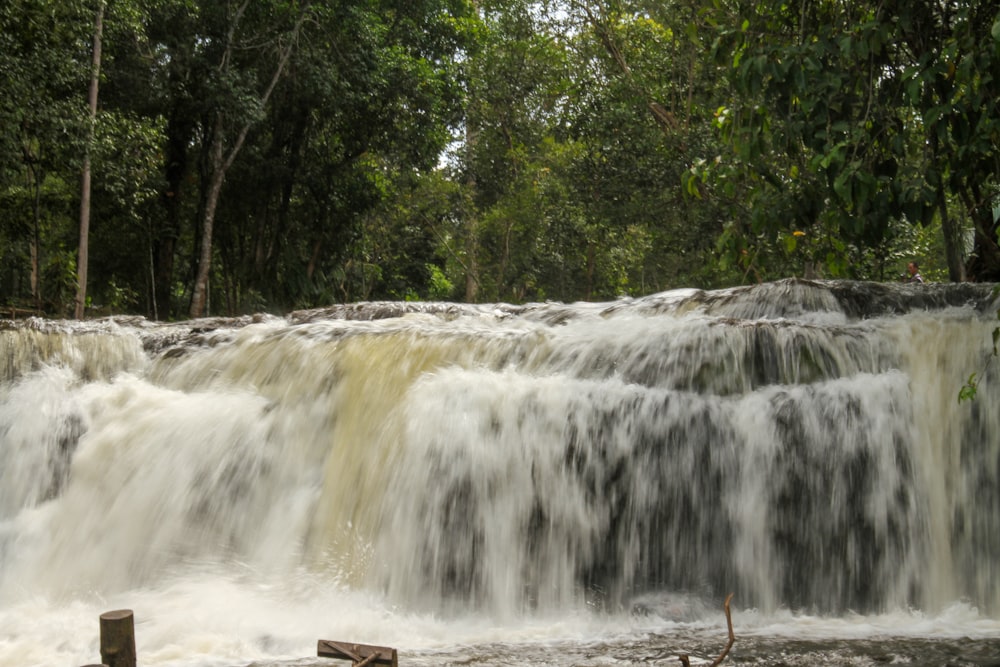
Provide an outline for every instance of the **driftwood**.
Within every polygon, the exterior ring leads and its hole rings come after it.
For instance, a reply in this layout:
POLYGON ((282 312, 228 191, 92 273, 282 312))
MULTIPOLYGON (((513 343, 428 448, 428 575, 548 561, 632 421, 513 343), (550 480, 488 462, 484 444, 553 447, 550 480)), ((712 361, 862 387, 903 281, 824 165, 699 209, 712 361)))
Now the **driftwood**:
MULTIPOLYGON (((718 667, 726 657, 734 644, 735 638, 730 609, 730 603, 734 593, 730 593, 727 597, 724 603, 724 609, 727 622, 728 632, 728 642, 717 658, 713 661, 709 667, 718 667)), ((678 659, 684 667, 690 667, 690 662, 688 654, 679 654, 678 659)))
POLYGON ((346 642, 341 642, 326 640, 318 640, 317 656, 323 657, 352 660, 353 667, 368 667, 372 665, 387 665, 391 667, 398 667, 396 649, 387 647, 375 646, 346 642))

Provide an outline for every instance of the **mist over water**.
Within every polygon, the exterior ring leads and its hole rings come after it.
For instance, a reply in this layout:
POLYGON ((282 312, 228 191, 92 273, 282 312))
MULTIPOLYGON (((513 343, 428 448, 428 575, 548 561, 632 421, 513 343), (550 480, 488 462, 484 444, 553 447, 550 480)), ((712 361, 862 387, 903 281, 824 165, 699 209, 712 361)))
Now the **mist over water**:
POLYGON ((313 662, 320 638, 397 646, 403 664, 675 664, 678 651, 711 659, 726 641, 722 601, 731 591, 737 639, 729 661, 783 664, 986 664, 1000 660, 1000 482, 1000 428, 995 364, 988 364, 997 305, 988 286, 786 281, 716 292, 685 290, 599 304, 355 304, 288 315, 162 324, 135 318, 89 322, 0 322, 0 666, 97 663, 99 613, 118 608, 134 609, 140 664, 229 665, 313 662), (959 404, 957 391, 972 371, 981 375, 977 400, 959 404))

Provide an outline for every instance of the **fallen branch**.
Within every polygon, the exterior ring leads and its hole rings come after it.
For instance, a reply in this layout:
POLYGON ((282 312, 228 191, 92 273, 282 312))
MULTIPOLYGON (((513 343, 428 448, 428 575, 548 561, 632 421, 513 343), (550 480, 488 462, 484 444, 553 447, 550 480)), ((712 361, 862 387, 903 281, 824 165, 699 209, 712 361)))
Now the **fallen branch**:
POLYGON ((725 659, 735 642, 735 636, 731 616, 730 603, 734 593, 730 593, 727 597, 724 603, 724 609, 726 617, 728 629, 728 642, 723 650, 710 667, 717 667, 725 659))
MULTIPOLYGON (((718 667, 726 657, 731 649, 735 642, 735 636, 732 621, 730 607, 730 603, 734 593, 730 593, 727 597, 724 603, 724 609, 727 622, 728 632, 728 642, 717 658, 713 661, 709 667, 718 667)), ((684 667, 690 667, 690 662, 688 654, 679 654, 678 659, 684 667)))

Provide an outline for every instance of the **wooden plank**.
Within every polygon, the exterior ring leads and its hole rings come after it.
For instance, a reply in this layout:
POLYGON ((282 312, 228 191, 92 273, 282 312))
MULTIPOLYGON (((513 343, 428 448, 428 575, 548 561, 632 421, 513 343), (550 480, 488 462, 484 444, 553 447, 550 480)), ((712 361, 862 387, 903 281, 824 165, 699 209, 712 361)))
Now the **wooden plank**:
POLYGON ((352 660, 355 665, 387 665, 391 667, 398 667, 397 651, 393 648, 361 644, 350 642, 341 642, 329 640, 318 640, 317 655, 323 657, 352 660))

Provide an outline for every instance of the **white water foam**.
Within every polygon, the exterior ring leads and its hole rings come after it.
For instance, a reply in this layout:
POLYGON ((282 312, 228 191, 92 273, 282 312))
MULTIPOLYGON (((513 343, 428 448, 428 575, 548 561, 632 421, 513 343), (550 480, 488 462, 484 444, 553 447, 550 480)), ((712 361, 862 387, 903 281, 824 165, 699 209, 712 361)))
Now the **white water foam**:
MULTIPOLYGON (((424 312, 380 321, 287 323, 275 319, 186 336, 147 359, 138 354, 149 331, 109 328, 113 346, 92 333, 75 339, 71 327, 4 343, 19 350, 0 394, 0 666, 96 663, 99 614, 118 608, 134 609, 141 664, 193 666, 310 661, 319 638, 396 646, 418 664, 504 664, 519 652, 536 664, 575 665, 644 663, 641 647, 662 639, 708 652, 726 634, 720 599, 733 589, 736 635, 785 641, 996 638, 999 583, 994 572, 999 427, 992 406, 994 375, 986 372, 976 404, 958 404, 957 385, 984 361, 993 323, 964 308, 851 321, 842 313, 737 319, 679 307, 685 296, 535 311, 521 318, 504 309, 439 317, 424 312)), ((728 302, 723 306, 761 314, 767 307, 728 302)))

